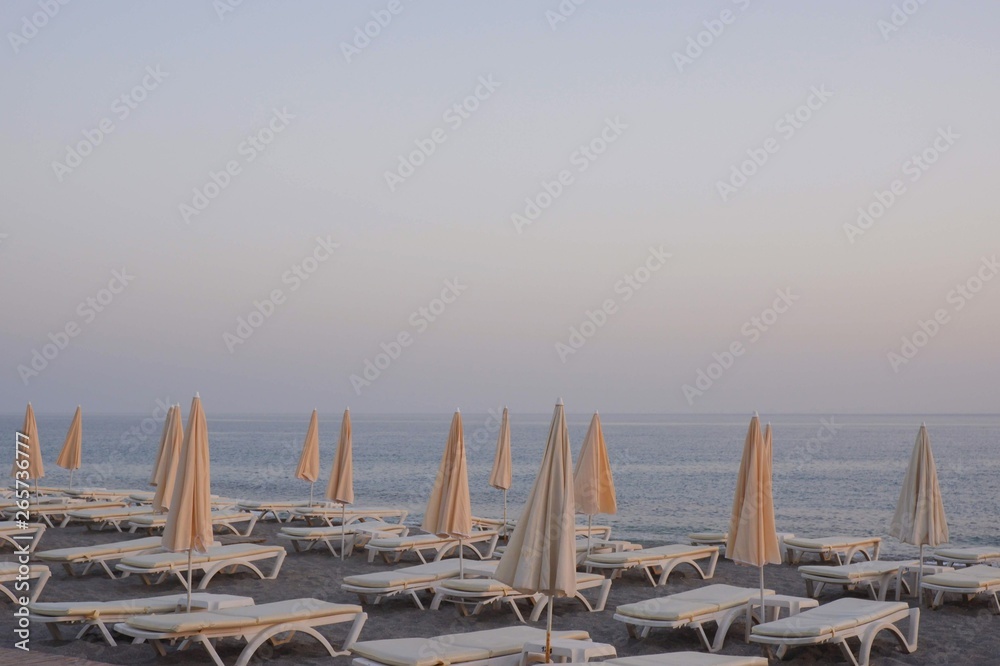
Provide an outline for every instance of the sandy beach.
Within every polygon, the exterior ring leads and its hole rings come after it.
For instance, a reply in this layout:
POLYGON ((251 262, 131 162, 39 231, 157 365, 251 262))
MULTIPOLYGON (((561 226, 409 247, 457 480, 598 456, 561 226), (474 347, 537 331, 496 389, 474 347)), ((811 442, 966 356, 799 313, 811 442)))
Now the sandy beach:
MULTIPOLYGON (((939 611, 922 611, 918 651, 910 656, 902 654, 887 633, 882 635, 872 651, 874 664, 1000 664, 1000 618, 992 615, 984 599, 965 604, 951 598, 939 611)), ((634 573, 614 582, 605 612, 588 613, 576 602, 563 601, 556 604, 554 626, 559 629, 584 629, 594 640, 615 645, 620 657, 701 648, 692 630, 658 630, 642 641, 629 639, 623 625, 610 619, 617 605, 686 590, 707 584, 689 569, 682 567, 663 588, 653 589, 642 577, 634 573)), ((289 554, 277 581, 261 581, 248 574, 218 575, 209 586, 208 592, 247 595, 260 603, 300 597, 316 597, 334 602, 357 603, 357 598, 340 590, 342 576, 387 568, 382 562, 367 563, 363 554, 356 553, 343 563, 324 550, 289 554)), ((365 640, 395 637, 426 636, 507 626, 517 621, 508 610, 487 609, 479 617, 461 617, 454 606, 444 605, 440 611, 419 610, 406 600, 396 600, 376 606, 366 606, 369 618, 360 639, 365 640)), ((108 646, 94 636, 82 640, 54 641, 44 627, 34 626, 31 638, 32 654, 85 658, 110 664, 212 664, 208 654, 197 647, 161 658, 147 645, 108 646)), ((76 600, 105 600, 183 592, 181 586, 173 581, 147 588, 137 577, 112 581, 102 574, 92 573, 84 577, 70 578, 61 569, 55 570, 39 601, 76 600)), ((332 663, 316 642, 301 635, 288 644, 258 651, 259 663, 280 665, 332 663)), ((42 549, 118 541, 123 536, 112 531, 90 532, 80 525, 50 530, 43 536, 42 549)), ((783 565, 766 568, 766 585, 779 593, 804 597, 806 587, 793 566, 783 565)), ((752 587, 757 585, 757 571, 721 559, 712 582, 752 587)), ((808 664, 845 663, 836 647, 796 650, 787 663, 808 664)), ((762 648, 742 642, 742 623, 733 626, 722 654, 760 655, 762 648)), ((1 647, 12 647, 14 625, 10 612, 0 616, 1 647)), ((227 663, 235 661, 243 644, 230 640, 219 645, 219 652, 227 663)), ((259 523, 253 534, 275 544, 276 523, 259 523)), ((323 631, 335 643, 343 637, 343 625, 323 631)), ((840 597, 839 588, 825 590, 820 603, 840 597)), ((349 659, 341 656, 334 663, 349 664, 349 659)))

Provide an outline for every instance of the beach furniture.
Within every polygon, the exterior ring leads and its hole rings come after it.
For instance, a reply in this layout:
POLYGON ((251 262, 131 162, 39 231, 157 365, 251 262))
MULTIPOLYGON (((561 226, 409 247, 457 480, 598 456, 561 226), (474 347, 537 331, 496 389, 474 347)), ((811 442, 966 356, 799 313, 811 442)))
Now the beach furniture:
MULTIPOLYGON (((53 501, 45 501, 31 504, 27 510, 32 519, 40 519, 49 527, 55 527, 56 523, 62 522, 70 511, 86 508, 113 508, 125 506, 125 502, 87 502, 81 499, 69 498, 58 498, 53 501)), ((3 509, 4 516, 15 517, 19 510, 16 506, 3 509)))
POLYGON ((130 494, 128 497, 129 502, 136 505, 149 504, 153 502, 155 495, 155 491, 137 491, 130 494))
POLYGON ((824 561, 835 559, 838 565, 849 564, 857 554, 861 554, 866 560, 878 560, 881 544, 881 537, 874 537, 831 536, 819 538, 808 538, 792 537, 784 539, 788 562, 796 565, 800 560, 803 554, 816 554, 824 561))
POLYGON ((126 556, 161 550, 162 539, 158 536, 87 546, 70 547, 36 552, 33 558, 49 564, 60 564, 70 576, 85 575, 96 564, 113 579, 117 577, 108 565, 126 556))
MULTIPOLYGON (((250 535, 257 521, 257 515, 249 512, 213 509, 211 513, 212 522, 214 527, 224 527, 236 535, 245 537, 250 535), (235 525, 246 524, 245 530, 241 531, 235 525)), ((134 516, 128 520, 129 532, 134 533, 141 529, 151 533, 164 528, 167 520, 167 513, 159 514, 145 514, 134 516)))
POLYGON ((406 537, 409 529, 406 525, 376 521, 351 523, 347 525, 303 527, 286 526, 281 528, 277 536, 282 539, 290 540, 296 552, 308 551, 319 544, 325 545, 333 555, 340 555, 338 549, 343 540, 345 555, 351 555, 355 548, 359 548, 373 538, 394 537, 406 537))
MULTIPOLYGON (((124 622, 133 616, 177 612, 186 609, 187 594, 173 594, 163 596, 107 601, 77 601, 33 603, 29 605, 29 618, 32 623, 44 624, 56 640, 62 640, 61 628, 80 628, 75 638, 80 639, 93 630, 98 632, 111 647, 117 645, 109 630, 115 623, 124 622)), ((200 592, 191 594, 192 607, 201 610, 213 610, 253 605, 255 601, 249 597, 212 594, 200 592)))
POLYGON ((851 598, 842 598, 792 616, 754 626, 750 636, 750 641, 769 646, 778 646, 777 655, 780 659, 790 647, 836 644, 849 663, 858 666, 868 666, 873 642, 880 632, 887 630, 895 637, 904 653, 913 653, 917 648, 918 629, 920 612, 918 608, 911 609, 905 602, 885 602, 851 598), (856 657, 852 651, 848 639, 858 639, 860 643, 856 657), (904 635, 900 623, 907 621, 907 630, 904 635))
POLYGON ((953 593, 962 595, 968 601, 978 595, 990 595, 994 612, 1000 614, 1000 598, 998 594, 1000 590, 1000 568, 981 564, 967 567, 948 572, 937 573, 923 576, 921 585, 921 589, 930 591, 934 593, 930 606, 935 608, 941 605, 945 593, 953 593))
POLYGON ((826 585, 838 585, 848 590, 866 587, 873 600, 884 601, 891 582, 895 581, 901 585, 899 575, 901 567, 918 564, 916 560, 904 561, 890 561, 877 560, 857 562, 837 566, 817 565, 804 565, 797 569, 805 581, 808 597, 818 598, 826 585))
MULTIPOLYGON (((695 630, 704 648, 713 653, 721 649, 731 625, 734 621, 745 617, 748 602, 760 598, 760 588, 746 588, 720 584, 713 584, 704 587, 624 605, 617 607, 612 619, 625 623, 630 638, 645 638, 653 628, 690 628, 695 630), (705 630, 705 624, 716 624, 717 628, 714 639, 710 641, 705 630)), ((775 591, 764 589, 765 596, 773 595, 775 591)))
MULTIPOLYGON (((24 596, 24 590, 19 590, 7 587, 7 583, 14 583, 24 579, 20 572, 20 565, 16 562, 0 562, 0 589, 14 604, 19 604, 19 598, 24 596)), ((30 592, 29 601, 34 602, 42 592, 51 574, 47 566, 35 564, 28 564, 28 570, 27 579, 36 581, 30 584, 30 592)))
MULTIPOLYGON (((718 546, 721 552, 725 553, 725 548, 728 538, 728 532, 694 532, 687 535, 688 541, 693 545, 711 545, 718 546)), ((783 560, 787 561, 787 550, 784 543, 785 538, 794 538, 794 533, 781 532, 777 533, 780 548, 783 560)))
MULTIPOLYGON (((468 577, 466 578, 451 578, 434 585, 435 595, 430 607, 433 610, 439 609, 442 602, 450 602, 457 605, 462 615, 477 615, 484 607, 494 604, 507 604, 521 623, 525 620, 516 602, 525 599, 529 600, 533 606, 529 621, 538 621, 549 599, 544 594, 528 594, 519 592, 513 588, 493 578, 468 577), (474 605, 471 612, 467 610, 467 605, 474 605)), ((577 592, 574 598, 580 601, 589 612, 603 611, 613 581, 598 574, 577 573, 577 592), (597 588, 597 596, 593 603, 584 596, 582 591, 597 588)))
POLYGON ((134 517, 153 513, 152 507, 146 506, 144 507, 131 505, 129 506, 97 508, 81 508, 67 513, 59 527, 64 527, 74 521, 81 522, 89 529, 95 529, 99 531, 110 525, 121 533, 121 523, 129 520, 134 517))
POLYGON ((93 487, 89 488, 78 488, 66 489, 62 492, 68 496, 89 501, 102 501, 123 502, 129 499, 131 494, 143 492, 135 489, 118 489, 96 488, 93 487))
POLYGON ((331 657, 346 655, 358 637, 367 619, 367 614, 357 605, 339 604, 308 598, 302 598, 249 606, 205 611, 134 616, 114 626, 115 631, 150 643, 161 657, 166 655, 165 642, 181 641, 181 650, 189 643, 201 643, 217 666, 225 666, 213 643, 218 640, 230 638, 246 641, 246 645, 235 662, 235 666, 246 666, 260 647, 267 641, 277 645, 290 640, 294 634, 302 633, 312 637, 322 645, 331 657), (344 623, 351 623, 340 651, 336 650, 317 628, 344 623))
MULTIPOLYGON (((272 580, 276 578, 286 555, 285 548, 278 546, 247 544, 235 544, 208 548, 205 553, 195 551, 190 554, 192 572, 202 571, 202 577, 196 589, 204 590, 213 577, 220 572, 232 573, 240 567, 247 568, 261 579, 272 580), (268 560, 275 560, 270 574, 266 575, 254 564, 268 560)), ((173 574, 187 589, 188 583, 185 575, 188 571, 189 552, 158 552, 126 556, 116 565, 116 569, 123 573, 122 578, 132 574, 138 574, 146 584, 159 584, 173 574)))
POLYGON ((431 534, 409 535, 401 537, 373 538, 364 546, 368 552, 368 561, 372 563, 378 554, 388 563, 398 563, 405 553, 413 553, 424 563, 428 562, 424 553, 433 554, 433 561, 441 560, 451 553, 456 552, 461 542, 462 548, 470 548, 481 560, 491 558, 499 538, 499 533, 493 529, 488 531, 474 531, 471 535, 460 538, 431 534), (482 550, 476 544, 485 544, 482 550))
POLYGON ((2 521, 0 524, 0 541, 11 545, 16 551, 22 549, 26 540, 29 544, 27 549, 29 553, 33 552, 36 548, 42 537, 46 529, 45 524, 35 523, 28 523, 27 527, 23 527, 16 521, 2 521))
POLYGON ((694 546, 678 544, 667 545, 636 550, 607 553, 592 553, 583 563, 587 571, 599 570, 608 572, 609 577, 614 578, 629 570, 638 568, 642 570, 653 587, 665 585, 671 572, 678 566, 686 564, 695 569, 703 580, 712 578, 719 556, 719 549, 715 546, 694 546), (708 559, 707 567, 703 570, 698 561, 708 559))
POLYGON ((472 516, 472 523, 473 529, 482 530, 496 530, 505 533, 512 532, 516 526, 516 520, 512 518, 508 518, 505 525, 503 518, 493 518, 472 516))
POLYGON ((932 556, 936 561, 952 565, 970 566, 995 562, 1000 562, 1000 547, 994 546, 983 546, 981 547, 942 547, 935 550, 932 556))
POLYGON ((312 525, 315 520, 330 526, 343 522, 349 524, 354 522, 370 520, 387 522, 391 520, 402 524, 409 512, 405 509, 370 507, 359 507, 353 506, 343 507, 339 504, 325 504, 293 509, 291 515, 295 518, 304 518, 308 524, 312 525))
MULTIPOLYGON (((341 586, 344 591, 358 595, 362 603, 367 603, 370 598, 373 604, 379 604, 382 600, 402 595, 409 596, 420 610, 425 608, 419 597, 419 592, 431 589, 438 583, 459 575, 459 561, 453 558, 414 566, 398 567, 393 569, 344 577, 341 586)), ((466 567, 466 573, 472 575, 487 563, 471 562, 466 567)))
POLYGON ((600 662, 604 666, 768 666, 768 659, 760 657, 738 656, 721 655, 699 652, 684 651, 628 657, 607 659, 600 662))
POLYGON ((259 520, 265 520, 269 514, 278 522, 287 522, 292 520, 293 516, 292 512, 296 509, 309 507, 309 501, 277 500, 262 500, 258 501, 250 500, 238 500, 236 506, 239 510, 257 513, 259 520))
MULTIPOLYGON (((545 643, 546 632, 542 629, 524 626, 516 626, 488 630, 451 634, 428 638, 402 638, 357 642, 349 649, 355 656, 353 666, 440 666, 460 664, 468 666, 517 666, 522 661, 522 651, 527 643, 545 643)), ((552 632, 553 640, 572 640, 589 641, 589 635, 586 631, 571 630, 552 632)))

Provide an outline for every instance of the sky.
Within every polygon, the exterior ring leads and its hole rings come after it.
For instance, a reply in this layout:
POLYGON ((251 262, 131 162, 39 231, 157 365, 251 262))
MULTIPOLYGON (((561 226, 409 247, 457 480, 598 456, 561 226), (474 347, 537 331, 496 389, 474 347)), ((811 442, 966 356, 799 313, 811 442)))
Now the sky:
POLYGON ((839 2, 437 2, 123 2, 59 4, 36 0, 2 3, 0 58, 0 294, 0 413, 19 412, 29 400, 39 412, 150 412, 161 398, 185 403, 197 390, 211 412, 400 412, 483 411, 505 404, 520 412, 547 412, 560 396, 573 411, 994 413, 1000 315, 1000 235, 994 165, 999 149, 997 3, 839 2))

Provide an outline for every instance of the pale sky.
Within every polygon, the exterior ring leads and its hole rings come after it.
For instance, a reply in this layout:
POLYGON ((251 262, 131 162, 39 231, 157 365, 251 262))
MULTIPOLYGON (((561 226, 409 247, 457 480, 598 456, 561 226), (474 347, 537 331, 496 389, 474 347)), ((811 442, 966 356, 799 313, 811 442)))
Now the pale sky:
POLYGON ((1000 319, 1000 280, 990 259, 1000 254, 996 176, 1000 5, 994 2, 619 2, 588 0, 562 21, 557 2, 246 2, 225 13, 221 1, 70 3, 48 18, 32 1, 3 2, 0 125, 0 289, 5 307, 0 337, 0 412, 19 412, 30 399, 40 412, 148 412, 164 396, 186 404, 196 390, 215 412, 429 412, 496 408, 545 413, 559 396, 573 412, 994 412, 1000 319), (280 298, 268 317, 250 314, 277 291, 280 298), (858 207, 882 214, 858 227, 858 207))

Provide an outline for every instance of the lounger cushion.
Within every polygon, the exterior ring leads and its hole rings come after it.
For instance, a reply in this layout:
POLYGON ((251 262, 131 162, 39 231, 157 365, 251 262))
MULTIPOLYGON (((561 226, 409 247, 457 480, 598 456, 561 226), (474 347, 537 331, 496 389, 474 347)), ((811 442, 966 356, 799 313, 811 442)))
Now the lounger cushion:
POLYGON ((897 561, 865 561, 845 565, 835 566, 805 565, 798 568, 799 572, 819 577, 828 578, 832 580, 854 581, 884 574, 897 572, 902 565, 914 563, 909 561, 905 562, 897 561))
POLYGON ((707 541, 726 542, 728 534, 724 532, 696 532, 688 535, 689 540, 702 541, 707 541))
MULTIPOLYGON (((545 640, 545 630, 536 628, 524 626, 512 627, 446 635, 438 638, 443 642, 466 647, 483 649, 489 652, 490 657, 496 657, 520 653, 524 644, 528 642, 545 640)), ((590 639, 586 631, 553 631, 551 635, 555 638, 582 640, 590 639)))
POLYGON ((254 625, 255 621, 242 617, 223 614, 219 612, 202 611, 189 613, 172 613, 156 615, 141 615, 132 617, 126 621, 129 626, 147 631, 165 634, 192 634, 208 628, 217 629, 228 629, 254 625))
POLYGON ((283 509, 309 507, 308 501, 264 501, 238 500, 237 505, 242 508, 255 509, 259 510, 268 509, 283 509))
POLYGON ((605 666, 768 666, 768 660, 761 657, 731 656, 698 652, 674 652, 668 653, 609 659, 602 662, 605 666))
POLYGON ((125 507, 118 507, 98 509, 83 509, 76 511, 71 511, 68 515, 73 518, 82 519, 98 520, 106 518, 138 516, 138 515, 151 514, 154 510, 150 507, 141 507, 127 506, 125 507))
MULTIPOLYGON (((253 518, 252 514, 236 511, 223 511, 213 510, 211 513, 211 518, 213 522, 235 521, 249 520, 253 518)), ((131 519, 131 522, 142 526, 151 526, 165 524, 166 520, 166 514, 148 514, 137 516, 131 519)))
MULTIPOLYGON (((698 616, 708 614, 746 604, 748 600, 760 595, 759 588, 745 588, 722 584, 714 584, 679 593, 618 606, 616 610, 617 614, 639 619, 668 622, 688 621, 698 616)), ((765 595, 772 595, 775 591, 764 589, 765 595)))
POLYGON ((603 564, 622 565, 633 563, 639 563, 649 560, 667 559, 680 556, 689 557, 707 556, 717 551, 717 547, 711 546, 694 546, 679 544, 673 544, 664 546, 614 553, 599 553, 590 555, 587 559, 591 562, 603 564))
POLYGON ((348 576, 343 578, 343 583, 353 586, 377 589, 387 589, 403 587, 451 578, 459 574, 459 563, 454 560, 442 560, 425 564, 357 575, 348 576))
POLYGON ((97 602, 89 601, 45 602, 37 602, 29 605, 29 611, 37 615, 54 616, 67 616, 98 617, 102 615, 109 615, 142 614, 172 612, 176 610, 179 603, 186 603, 186 595, 173 594, 169 595, 137 599, 132 599, 97 602))
MULTIPOLYGON (((0 576, 15 576, 19 571, 19 564, 16 562, 0 562, 0 576)), ((31 577, 36 577, 40 575, 44 572, 48 572, 49 568, 44 565, 30 564, 29 567, 31 577)))
POLYGON ((482 593, 494 592, 508 594, 514 592, 513 588, 506 584, 491 578, 470 578, 462 579, 454 578, 442 582, 439 587, 443 589, 452 590, 463 592, 482 593))
POLYGON ((923 577, 923 582, 944 587, 977 589, 995 586, 1000 586, 1000 568, 984 565, 977 565, 950 572, 937 573, 923 577))
POLYGON ((85 561, 98 557, 149 549, 158 548, 162 543, 162 537, 146 537, 138 539, 109 543, 91 546, 83 546, 55 549, 35 553, 33 557, 44 561, 59 562, 72 562, 85 561))
POLYGON ((450 542, 454 539, 447 537, 442 537, 432 534, 423 534, 404 537, 386 538, 382 538, 372 539, 369 543, 370 546, 378 548, 396 549, 398 548, 403 549, 412 548, 418 546, 427 546, 450 542))
POLYGON ((385 523, 377 521, 357 523, 344 526, 300 527, 282 527, 279 533, 296 538, 322 538, 355 534, 359 527, 363 526, 365 530, 380 529, 391 531, 397 531, 403 528, 403 525, 385 523))
MULTIPOLYGON (((235 544, 210 548, 204 553, 194 551, 191 555, 191 562, 199 564, 236 558, 243 558, 276 553, 285 550, 278 546, 272 546, 252 544, 235 544)), ((136 568, 157 569, 187 565, 188 557, 188 551, 176 552, 151 553, 147 554, 127 556, 121 560, 121 564, 136 568)))
POLYGON ((805 638, 810 637, 821 638, 878 620, 896 612, 909 610, 909 606, 903 602, 882 602, 850 598, 842 598, 795 615, 755 626, 751 632, 756 635, 784 638, 805 638))
POLYGON ((983 547, 949 548, 940 548, 935 550, 935 556, 939 557, 943 559, 965 561, 979 561, 993 559, 1000 559, 1000 548, 991 546, 985 546, 983 547))
POLYGON ((488 659, 490 653, 484 649, 453 645, 433 638, 404 638, 357 642, 351 647, 351 651, 356 655, 378 663, 393 666, 433 666, 488 659))
POLYGON ((290 621, 296 621, 328 616, 361 613, 363 609, 359 605, 334 603, 308 598, 287 600, 238 608, 226 609, 218 612, 225 614, 252 620, 254 624, 274 624, 290 621))
POLYGON ((833 550, 849 548, 861 544, 880 541, 879 537, 861 537, 839 536, 821 538, 814 539, 794 537, 784 539, 785 545, 797 548, 804 548, 814 550, 833 550))

